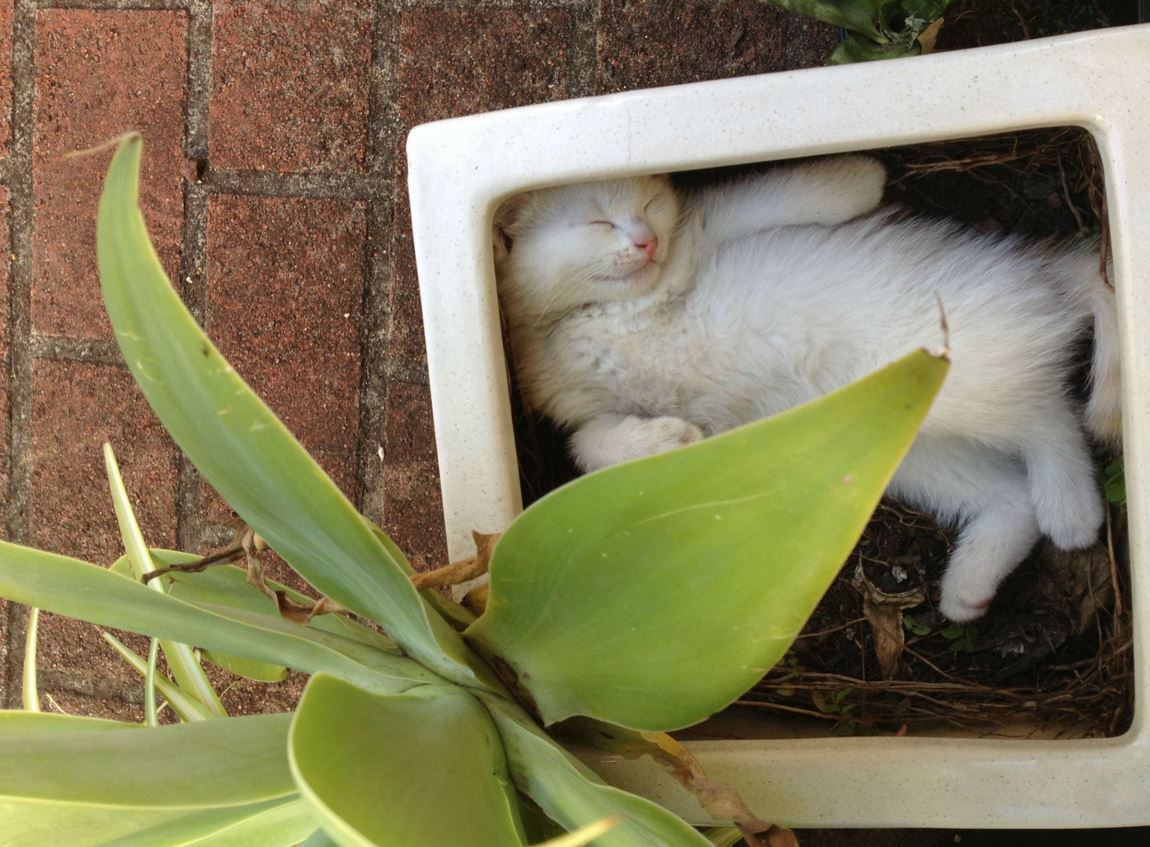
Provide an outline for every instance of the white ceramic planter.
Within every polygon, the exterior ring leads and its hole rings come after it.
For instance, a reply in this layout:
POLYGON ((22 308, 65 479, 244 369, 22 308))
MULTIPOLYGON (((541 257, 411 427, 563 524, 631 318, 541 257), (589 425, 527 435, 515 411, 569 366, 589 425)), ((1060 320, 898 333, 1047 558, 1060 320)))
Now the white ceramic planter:
MULTIPOLYGON (((1150 731, 1144 718, 1148 692, 1141 675, 1150 657, 1150 521, 1150 461, 1150 334, 1150 26, 1117 29, 923 57, 733 79, 549 104, 443 121, 414 128, 408 140, 411 203, 448 538, 452 557, 470 554, 470 529, 502 530, 521 508, 489 235, 497 201, 515 191, 587 179, 764 161, 1060 125, 1085 126, 1097 140, 1104 162, 1122 333, 1136 684, 1133 725, 1124 736, 1103 741, 1029 741, 911 737, 699 742, 691 746, 713 776, 738 786, 751 806, 793 826, 1025 827, 1129 826, 1150 824, 1150 731)), ((594 762, 612 782, 653 797, 695 822, 707 820, 699 807, 651 762, 594 762)))

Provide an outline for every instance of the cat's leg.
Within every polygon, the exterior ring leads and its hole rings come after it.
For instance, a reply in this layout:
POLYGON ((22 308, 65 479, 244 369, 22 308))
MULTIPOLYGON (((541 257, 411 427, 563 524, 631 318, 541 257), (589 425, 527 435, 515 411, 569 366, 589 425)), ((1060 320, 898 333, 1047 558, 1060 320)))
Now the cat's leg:
POLYGON ((699 427, 677 417, 664 416, 652 418, 608 414, 596 417, 581 426, 571 437, 570 446, 573 457, 582 470, 589 472, 623 462, 667 451, 699 440, 704 436, 699 427))
POLYGON ((1087 444, 1076 415, 1061 397, 1034 413, 1029 423, 1025 441, 1020 446, 1039 527, 1060 548, 1066 550, 1089 546, 1095 542, 1104 519, 1104 508, 1087 444))
POLYGON ((959 623, 973 620, 984 614, 1002 580, 1023 560, 1040 536, 1025 470, 1018 460, 1000 451, 963 439, 920 435, 892 480, 889 492, 910 504, 926 509, 944 521, 958 522, 960 532, 941 584, 940 610, 948 618, 959 623))
POLYGON ((717 242, 731 240, 779 226, 817 224, 833 226, 875 210, 881 202, 886 179, 885 169, 877 159, 862 155, 843 155, 790 166, 780 166, 763 175, 740 182, 715 186, 702 192, 696 204, 704 235, 717 242))

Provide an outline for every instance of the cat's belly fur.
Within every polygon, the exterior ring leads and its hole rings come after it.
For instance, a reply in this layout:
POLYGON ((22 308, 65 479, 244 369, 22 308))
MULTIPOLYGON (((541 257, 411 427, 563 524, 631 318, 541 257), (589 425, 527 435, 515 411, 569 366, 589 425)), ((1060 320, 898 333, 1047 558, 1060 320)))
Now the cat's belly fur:
POLYGON ((547 366, 528 370, 547 373, 545 380, 526 380, 535 404, 570 427, 604 413, 681 417, 711 434, 770 415, 836 389, 921 346, 939 348, 944 342, 938 301, 947 313, 954 366, 923 430, 979 438, 990 443, 1011 442, 1048 396, 1062 397, 1069 350, 1088 313, 1061 293, 1058 273, 1082 273, 1090 261, 1068 253, 1064 270, 1002 242, 986 241, 973 250, 974 239, 928 223, 877 226, 865 221, 832 230, 813 227, 774 230, 712 250, 701 263, 693 286, 683 296, 661 303, 618 302, 593 305, 565 317, 542 339, 535 353, 547 366))

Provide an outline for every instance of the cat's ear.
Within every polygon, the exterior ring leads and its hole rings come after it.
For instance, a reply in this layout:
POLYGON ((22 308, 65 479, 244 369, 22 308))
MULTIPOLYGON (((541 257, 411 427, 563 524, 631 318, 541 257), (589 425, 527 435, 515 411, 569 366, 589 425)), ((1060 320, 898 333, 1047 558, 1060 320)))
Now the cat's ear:
POLYGON ((505 200, 495 212, 492 228, 492 239, 494 256, 497 266, 509 255, 512 239, 512 232, 522 210, 527 204, 529 197, 528 193, 521 193, 512 196, 505 200))
POLYGON ((526 192, 522 192, 509 197, 502 202, 496 211, 494 220, 495 226, 507 232, 513 229, 520 218, 523 210, 529 202, 530 194, 526 192))
POLYGON ((494 254, 497 265, 508 256, 511 246, 516 226, 521 216, 522 211, 529 201, 530 195, 524 192, 512 196, 503 201, 495 213, 492 228, 492 237, 494 254))

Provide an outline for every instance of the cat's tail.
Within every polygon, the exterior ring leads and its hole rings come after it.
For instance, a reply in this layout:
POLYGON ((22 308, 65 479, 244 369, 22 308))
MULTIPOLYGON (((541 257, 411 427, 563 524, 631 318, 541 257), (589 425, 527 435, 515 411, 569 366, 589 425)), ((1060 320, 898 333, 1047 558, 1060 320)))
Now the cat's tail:
POLYGON ((1094 263, 1089 274, 1085 295, 1086 304, 1093 316, 1094 328, 1094 348, 1090 381, 1090 394, 1086 409, 1086 425, 1096 438, 1113 448, 1120 448, 1122 431, 1120 349, 1116 297, 1110 280, 1112 273, 1109 268, 1105 277, 1099 270, 1097 252, 1092 255, 1094 263))

